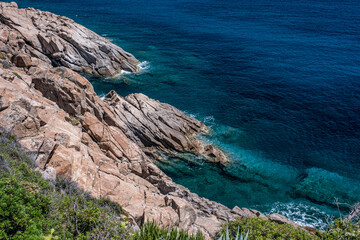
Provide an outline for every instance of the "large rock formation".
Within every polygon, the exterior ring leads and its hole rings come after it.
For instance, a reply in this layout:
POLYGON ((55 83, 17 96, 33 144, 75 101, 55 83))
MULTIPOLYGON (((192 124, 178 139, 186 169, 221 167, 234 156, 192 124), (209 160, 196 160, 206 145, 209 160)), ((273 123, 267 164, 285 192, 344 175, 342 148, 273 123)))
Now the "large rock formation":
MULTIPOLYGON (((101 67, 107 60, 114 69, 119 69, 119 57, 110 58, 111 51, 123 52, 120 48, 107 43, 110 52, 103 50, 104 40, 90 31, 66 18, 32 9, 19 10, 14 3, 1 3, 0 44, 1 67, 0 72, 0 126, 15 136, 20 145, 28 152, 32 154, 40 170, 48 177, 53 178, 55 174, 69 178, 95 197, 107 198, 120 204, 134 217, 139 224, 153 219, 165 226, 176 226, 193 232, 201 231, 209 238, 215 235, 223 222, 232 220, 236 217, 267 217, 257 211, 236 207, 232 210, 220 204, 200 197, 182 186, 175 183, 153 163, 153 158, 159 158, 158 151, 174 154, 184 151, 203 156, 209 160, 225 164, 227 160, 224 154, 214 146, 203 144, 195 136, 207 131, 206 126, 171 106, 151 99, 141 94, 133 94, 124 98, 111 91, 103 101, 97 96, 88 80, 72 70, 82 71, 87 69, 94 56, 100 59, 93 62, 96 73, 104 75, 101 67), (65 25, 67 30, 73 31, 75 42, 66 38, 60 27, 65 25), (56 67, 52 65, 64 65, 68 67, 56 67), (90 58, 87 53, 96 54, 90 58), (79 41, 85 44, 74 44, 79 41)), ((137 63, 129 54, 122 61, 137 63)), ((269 218, 278 221, 284 221, 283 217, 273 215, 269 218)))
POLYGON ((0 32, 3 42, 9 48, 15 48, 20 51, 25 53, 29 57, 24 59, 24 55, 14 56, 14 63, 20 67, 28 67, 33 65, 46 64, 57 66, 64 66, 76 71, 83 72, 87 72, 103 76, 110 77, 114 76, 124 70, 132 72, 140 71, 138 65, 140 62, 132 55, 109 41, 86 28, 76 23, 71 19, 31 8, 25 9, 18 9, 16 3, 2 3, 0 6, 0 19, 3 26, 0 32), (30 60, 34 57, 34 61, 30 60), (10 37, 7 39, 3 38, 10 37))
POLYGON ((147 153, 154 158, 162 158, 153 150, 158 150, 176 155, 176 151, 182 152, 185 151, 200 155, 209 161, 214 162, 218 162, 222 164, 227 164, 228 160, 222 151, 211 145, 206 144, 200 141, 196 138, 196 134, 205 134, 209 131, 206 126, 197 120, 186 115, 182 112, 172 106, 149 98, 142 94, 132 94, 124 98, 118 95, 115 91, 112 91, 105 96, 105 102, 112 106, 116 115, 125 125, 119 127, 123 129, 124 133, 147 153))

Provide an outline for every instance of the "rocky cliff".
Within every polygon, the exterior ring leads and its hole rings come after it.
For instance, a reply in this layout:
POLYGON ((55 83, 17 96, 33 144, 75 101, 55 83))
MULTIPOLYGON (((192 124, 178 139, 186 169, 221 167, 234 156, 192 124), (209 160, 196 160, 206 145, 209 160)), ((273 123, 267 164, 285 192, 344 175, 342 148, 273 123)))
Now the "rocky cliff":
POLYGON ((0 17, 2 22, 6 27, 2 28, 1 40, 7 44, 16 44, 29 58, 24 60, 21 55, 17 61, 18 65, 24 65, 25 68, 31 65, 43 65, 64 66, 79 72, 87 72, 103 76, 110 77, 119 73, 123 70, 134 72, 140 71, 138 65, 140 62, 132 55, 109 41, 86 28, 76 23, 71 19, 46 12, 30 8, 26 9, 18 9, 16 3, 2 4, 0 17))
POLYGON ((89 30, 67 18, 33 9, 18 9, 16 3, 0 3, 0 56, 1 60, 0 77, 0 125, 7 131, 14 135, 22 147, 33 156, 40 170, 47 177, 65 176, 96 197, 108 198, 121 204, 136 220, 139 224, 153 219, 165 226, 175 226, 194 232, 200 230, 209 238, 215 235, 224 221, 232 220, 236 217, 263 217, 279 222, 295 224, 276 213, 266 217, 258 211, 236 207, 232 210, 220 204, 198 196, 182 186, 175 183, 154 164, 153 160, 162 157, 160 153, 173 154, 180 152, 188 152, 199 155, 210 161, 226 164, 228 161, 224 153, 214 146, 203 143, 196 138, 196 134, 205 134, 208 129, 204 124, 186 115, 174 107, 149 98, 142 94, 132 94, 124 98, 112 90, 102 101, 97 95, 88 80, 77 73, 86 71, 104 76, 112 76, 124 70, 136 72, 138 61, 130 54, 89 30))

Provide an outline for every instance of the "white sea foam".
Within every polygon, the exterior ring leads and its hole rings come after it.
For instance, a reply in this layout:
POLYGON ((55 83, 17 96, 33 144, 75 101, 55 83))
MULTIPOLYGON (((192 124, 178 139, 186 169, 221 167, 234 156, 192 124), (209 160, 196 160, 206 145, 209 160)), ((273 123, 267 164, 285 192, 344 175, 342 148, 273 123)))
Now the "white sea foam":
POLYGON ((122 75, 128 75, 132 74, 132 72, 124 70, 121 70, 120 74, 119 74, 114 77, 120 77, 122 75))
POLYGON ((190 117, 197 119, 207 125, 211 125, 215 124, 215 117, 210 115, 211 116, 206 116, 204 117, 200 115, 202 114, 195 113, 191 113, 185 110, 182 110, 184 113, 190 117))
POLYGON ((101 100, 104 100, 105 98, 105 94, 100 94, 99 96, 101 100))
POLYGON ((185 110, 182 110, 180 109, 182 112, 188 116, 193 118, 198 119, 197 116, 198 118, 198 115, 193 113, 191 113, 185 110))
POLYGON ((278 213, 284 216, 298 224, 304 226, 308 226, 320 229, 325 229, 327 225, 326 219, 331 218, 328 214, 320 209, 314 206, 308 205, 306 203, 298 202, 283 203, 277 202, 279 203, 274 204, 272 208, 269 213, 278 213))
POLYGON ((203 123, 209 126, 211 126, 215 124, 215 117, 213 116, 206 116, 203 120, 202 119, 203 123))
POLYGON ((196 115, 195 114, 187 113, 184 111, 184 113, 192 118, 196 118, 196 115))
POLYGON ((140 68, 139 74, 141 74, 148 71, 150 68, 150 62, 146 61, 141 62, 139 65, 138 63, 138 67, 140 68))
MULTIPOLYGON (((140 69, 141 70, 137 73, 135 74, 142 74, 146 72, 150 69, 150 63, 148 61, 145 61, 141 62, 141 63, 137 65, 140 69)), ((121 72, 119 74, 115 75, 115 78, 121 78, 121 76, 126 75, 130 75, 135 73, 129 72, 131 71, 121 70, 121 72)))

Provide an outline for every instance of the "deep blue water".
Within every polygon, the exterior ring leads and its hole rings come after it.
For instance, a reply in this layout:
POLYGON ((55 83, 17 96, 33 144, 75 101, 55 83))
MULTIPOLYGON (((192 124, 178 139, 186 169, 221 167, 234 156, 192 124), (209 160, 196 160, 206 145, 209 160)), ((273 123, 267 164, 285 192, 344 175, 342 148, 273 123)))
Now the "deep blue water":
POLYGON ((203 139, 218 144, 231 158, 234 163, 223 170, 193 158, 188 161, 170 158, 158 165, 178 183, 182 184, 200 195, 230 206, 250 207, 266 212, 279 212, 300 223, 320 227, 326 226, 326 217, 337 214, 333 199, 352 204, 360 199, 360 3, 356 1, 304 0, 273 1, 257 0, 248 1, 238 0, 218 1, 212 0, 160 0, 156 1, 138 0, 129 1, 119 0, 50 0, 17 0, 20 7, 30 6, 70 17, 89 28, 118 44, 144 62, 142 74, 121 76, 118 80, 110 79, 90 78, 98 94, 102 95, 113 89, 124 96, 134 92, 141 92, 161 101, 169 103, 207 123, 213 130, 212 135, 203 139))

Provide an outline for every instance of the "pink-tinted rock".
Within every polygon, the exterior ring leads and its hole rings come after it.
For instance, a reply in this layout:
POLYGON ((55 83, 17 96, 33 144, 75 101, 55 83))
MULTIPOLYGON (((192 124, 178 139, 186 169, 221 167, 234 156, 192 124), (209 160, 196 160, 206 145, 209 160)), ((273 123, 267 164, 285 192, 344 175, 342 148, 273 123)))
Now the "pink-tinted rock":
POLYGON ((268 215, 267 214, 267 218, 271 221, 281 224, 289 224, 295 227, 298 225, 296 224, 292 221, 288 219, 284 216, 277 213, 273 213, 268 215))
MULTIPOLYGON (((134 72, 140 71, 138 65, 140 62, 132 55, 99 35, 67 18, 50 13, 37 10, 31 8, 25 9, 18 9, 17 4, 13 2, 11 3, 1 3, 0 8, 0 15, 2 21, 11 32, 15 31, 23 37, 25 41, 22 41, 15 50, 31 53, 39 56, 43 61, 54 64, 57 66, 64 66, 77 71, 88 72, 99 75, 111 77, 119 73, 123 70, 134 72)), ((15 61, 18 67, 25 67, 33 64, 27 59, 21 58, 15 61)))
POLYGON ((13 61, 13 63, 18 67, 29 67, 34 65, 34 64, 30 56, 25 54, 21 54, 14 56, 13 61))

